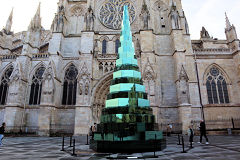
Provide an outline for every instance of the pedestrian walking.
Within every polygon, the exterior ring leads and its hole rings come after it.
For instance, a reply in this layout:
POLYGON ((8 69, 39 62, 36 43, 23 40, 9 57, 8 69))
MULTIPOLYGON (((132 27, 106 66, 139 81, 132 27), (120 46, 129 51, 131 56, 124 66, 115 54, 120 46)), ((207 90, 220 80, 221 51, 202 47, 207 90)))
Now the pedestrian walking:
POLYGON ((93 140, 94 138, 94 132, 98 131, 97 130, 97 124, 95 122, 93 126, 91 126, 90 131, 90 135, 92 138, 93 140))
POLYGON ((2 141, 4 137, 5 128, 6 124, 4 123, 2 123, 2 126, 0 128, 0 147, 2 145, 2 141))
POLYGON ((171 136, 172 129, 172 125, 170 124, 168 124, 167 127, 167 136, 171 136))
POLYGON ((190 125, 188 129, 189 142, 189 146, 191 146, 192 147, 194 135, 194 131, 192 127, 192 125, 190 125))
POLYGON ((202 137, 204 136, 206 140, 206 144, 209 144, 208 139, 206 133, 206 126, 204 121, 202 120, 201 120, 199 128, 200 128, 200 142, 198 143, 202 143, 202 137))

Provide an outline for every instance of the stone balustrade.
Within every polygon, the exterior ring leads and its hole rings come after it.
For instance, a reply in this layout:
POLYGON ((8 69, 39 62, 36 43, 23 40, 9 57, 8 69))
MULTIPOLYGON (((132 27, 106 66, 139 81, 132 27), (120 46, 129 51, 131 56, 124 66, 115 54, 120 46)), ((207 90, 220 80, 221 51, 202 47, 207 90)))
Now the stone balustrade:
POLYGON ((224 55, 228 54, 226 55, 230 55, 232 54, 231 49, 223 48, 210 48, 206 49, 194 49, 194 53, 196 54, 207 55, 211 55, 215 54, 213 55, 217 54, 224 55))

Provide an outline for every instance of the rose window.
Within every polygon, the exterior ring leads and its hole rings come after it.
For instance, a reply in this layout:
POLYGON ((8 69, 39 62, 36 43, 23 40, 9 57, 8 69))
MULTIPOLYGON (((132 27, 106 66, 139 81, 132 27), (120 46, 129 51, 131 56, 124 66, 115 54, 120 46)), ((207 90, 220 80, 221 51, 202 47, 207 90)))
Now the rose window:
POLYGON ((108 0, 100 7, 99 18, 100 22, 105 26, 108 28, 117 30, 121 28, 122 19, 123 11, 123 7, 124 5, 128 5, 129 11, 130 21, 131 23, 135 20, 136 16, 136 12, 134 7, 132 3, 128 0, 108 0))

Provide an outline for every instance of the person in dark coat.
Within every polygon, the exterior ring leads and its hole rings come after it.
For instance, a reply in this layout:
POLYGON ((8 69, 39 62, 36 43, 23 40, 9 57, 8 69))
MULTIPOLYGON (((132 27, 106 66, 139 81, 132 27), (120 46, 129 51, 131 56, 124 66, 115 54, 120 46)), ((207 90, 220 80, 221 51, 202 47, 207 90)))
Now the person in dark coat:
POLYGON ((193 143, 194 131, 192 127, 192 125, 190 125, 188 130, 189 142, 189 146, 192 147, 193 143))
POLYGON ((6 124, 4 123, 2 123, 2 126, 0 128, 0 147, 2 144, 2 140, 4 137, 5 128, 6 124))
POLYGON ((198 143, 202 143, 202 137, 204 136, 206 140, 206 144, 209 144, 208 139, 206 135, 206 126, 204 121, 202 120, 201 120, 199 128, 200 128, 200 142, 198 143))

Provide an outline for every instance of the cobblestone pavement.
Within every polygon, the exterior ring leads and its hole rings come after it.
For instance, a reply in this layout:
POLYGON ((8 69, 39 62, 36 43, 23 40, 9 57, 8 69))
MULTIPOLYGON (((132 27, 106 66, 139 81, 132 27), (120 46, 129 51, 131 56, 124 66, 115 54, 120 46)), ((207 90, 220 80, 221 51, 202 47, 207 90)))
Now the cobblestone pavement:
MULTIPOLYGON (((86 136, 76 137, 76 149, 77 157, 72 157, 70 153, 72 152, 72 147, 66 147, 64 153, 61 149, 62 138, 57 137, 6 137, 3 141, 3 146, 0 147, 0 160, 23 160, 21 159, 37 160, 43 159, 44 160, 76 160, 87 159, 91 160, 114 159, 127 159, 127 157, 138 157, 138 159, 149 159, 172 160, 240 160, 240 136, 209 136, 210 143, 209 145, 203 144, 194 143, 194 148, 190 149, 186 148, 187 153, 181 153, 182 149, 182 145, 177 145, 178 141, 177 136, 167 137, 167 141, 168 145, 166 150, 160 152, 156 152, 157 158, 153 158, 153 152, 144 153, 126 154, 103 154, 94 152, 87 148, 90 146, 85 145, 86 141, 86 136)), ((69 138, 67 138, 65 144, 67 146, 69 146, 69 138)), ((195 137, 195 142, 198 142, 198 137, 195 137)), ((188 137, 185 137, 186 142, 188 137)))

